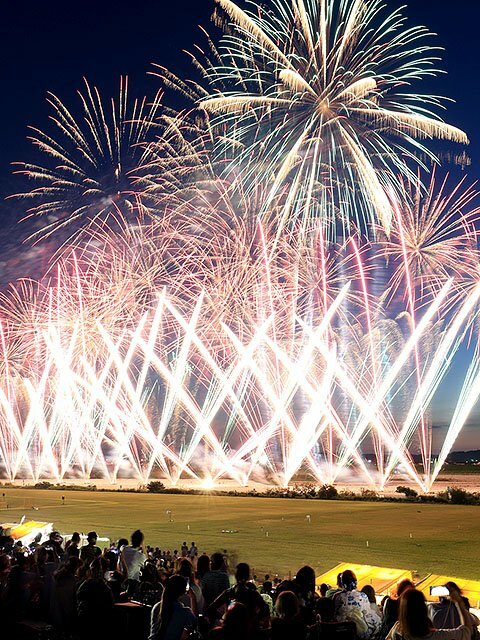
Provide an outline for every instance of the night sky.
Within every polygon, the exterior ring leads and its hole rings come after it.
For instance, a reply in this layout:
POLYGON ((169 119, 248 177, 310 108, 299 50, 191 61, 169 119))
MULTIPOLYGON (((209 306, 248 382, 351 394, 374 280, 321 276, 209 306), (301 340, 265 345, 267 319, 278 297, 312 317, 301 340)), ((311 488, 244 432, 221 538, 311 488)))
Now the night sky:
MULTIPOLYGON (((190 63, 183 50, 192 50, 194 43, 203 42, 198 25, 209 26, 213 0, 178 0, 171 2, 140 0, 134 2, 106 0, 75 2, 54 1, 34 2, 28 1, 3 3, 0 45, 2 99, 0 103, 1 144, 0 149, 0 194, 6 195, 17 187, 18 183, 10 177, 10 161, 27 159, 30 149, 25 141, 27 125, 45 126, 48 112, 45 102, 46 91, 53 91, 68 104, 76 105, 75 92, 81 85, 84 76, 99 87, 103 95, 116 95, 120 74, 129 74, 135 93, 151 95, 158 87, 157 80, 146 75, 153 62, 158 62, 184 76, 191 75, 190 63)), ((478 131, 478 105, 480 89, 480 62, 477 27, 480 23, 480 4, 470 0, 410 0, 406 13, 414 24, 424 24, 437 34, 436 43, 444 48, 442 67, 448 74, 423 86, 425 91, 447 96, 456 101, 447 108, 446 120, 469 133, 472 144, 468 150, 473 160, 469 172, 475 180, 479 176, 480 142, 478 131)), ((392 8, 402 4, 401 0, 386 0, 392 8)))
MULTIPOLYGON (((49 112, 45 100, 47 91, 52 91, 75 110, 77 103, 75 91, 82 86, 83 76, 99 87, 103 96, 117 95, 120 74, 129 74, 132 91, 138 95, 152 95, 158 88, 157 80, 147 74, 154 62, 161 63, 183 77, 191 74, 190 62, 182 49, 192 49, 195 42, 203 42, 197 25, 209 26, 213 0, 136 0, 56 1, 33 2, 29 0, 2 2, 0 46, 2 98, 0 102, 0 202, 8 195, 20 189, 18 179, 11 175, 11 161, 32 159, 32 152, 26 140, 28 124, 45 128, 49 112)), ((467 172, 473 182, 479 178, 480 146, 478 105, 480 88, 480 62, 478 32, 480 21, 480 4, 474 0, 407 0, 408 8, 405 12, 413 24, 424 24, 437 34, 436 44, 445 48, 440 67, 449 73, 431 82, 417 85, 419 91, 447 96, 455 100, 443 116, 448 122, 466 131, 472 143, 468 150, 472 163, 467 172)), ((0 252, 12 251, 12 242, 23 234, 15 223, 18 213, 15 203, 11 200, 0 204, 2 219, 0 231, 0 252)), ((466 447, 480 447, 480 430, 470 428, 465 432, 462 443, 466 447)), ((387 6, 397 7, 402 0, 386 0, 387 6)), ((38 278, 40 273, 18 273, 38 278)), ((448 405, 450 396, 445 395, 443 404, 448 405)), ((444 409, 439 405, 438 418, 444 409)), ((26 251, 18 245, 18 251, 26 251)))

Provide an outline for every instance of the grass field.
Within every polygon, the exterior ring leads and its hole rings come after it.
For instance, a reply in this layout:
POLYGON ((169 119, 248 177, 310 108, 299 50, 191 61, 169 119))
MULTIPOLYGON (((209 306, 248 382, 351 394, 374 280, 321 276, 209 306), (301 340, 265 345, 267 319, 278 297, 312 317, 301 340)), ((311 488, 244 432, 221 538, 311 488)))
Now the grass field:
POLYGON ((248 561, 258 574, 268 571, 284 575, 308 563, 319 573, 341 561, 373 564, 417 570, 421 574, 432 572, 467 578, 480 578, 478 541, 480 526, 480 508, 467 506, 318 501, 213 496, 165 495, 107 492, 49 491, 6 488, 4 498, 0 498, 0 522, 17 521, 24 515, 29 519, 53 522, 55 527, 62 532, 97 530, 99 535, 116 539, 121 536, 129 536, 132 530, 140 527, 146 535, 146 543, 163 548, 178 548, 184 540, 197 542, 200 552, 227 549, 234 559, 248 561), (172 523, 169 518, 167 511, 172 511, 172 523), (312 516, 309 525, 306 515, 312 516), (65 505, 60 499, 65 494, 65 505))
POLYGON ((476 464, 445 464, 442 468, 441 472, 441 476, 454 476, 452 477, 467 475, 480 475, 480 465, 476 464))

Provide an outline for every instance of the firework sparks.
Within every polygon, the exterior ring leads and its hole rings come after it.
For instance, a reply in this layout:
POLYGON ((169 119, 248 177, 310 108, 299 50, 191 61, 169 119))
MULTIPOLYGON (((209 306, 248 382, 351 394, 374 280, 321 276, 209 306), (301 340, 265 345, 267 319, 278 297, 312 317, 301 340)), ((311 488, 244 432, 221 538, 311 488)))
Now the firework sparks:
POLYGON ((412 293, 416 301, 414 306, 425 303, 429 296, 437 294, 448 280, 453 279, 461 286, 474 270, 478 261, 475 225, 478 219, 480 210, 475 203, 478 193, 474 186, 465 186, 465 178, 453 188, 448 188, 448 174, 438 186, 434 172, 426 193, 418 177, 412 189, 408 189, 401 201, 401 208, 397 208, 390 237, 381 244, 381 249, 388 261, 392 263, 391 295, 401 294, 407 296, 410 281, 415 289, 412 293))
MULTIPOLYGON (((3 380, 0 396, 0 423, 7 432, 14 420, 12 447, 3 451, 3 467, 13 479, 17 474, 48 475, 60 479, 74 472, 88 478, 94 468, 115 480, 122 464, 127 463, 132 473, 144 481, 157 468, 174 483, 185 473, 194 478, 202 476, 196 457, 208 447, 215 478, 227 476, 241 483, 269 469, 275 482, 285 485, 304 463, 319 481, 330 481, 318 456, 318 444, 331 424, 339 448, 333 472, 333 480, 353 464, 372 486, 377 482, 361 458, 361 443, 374 431, 390 461, 378 483, 383 487, 399 461, 421 489, 428 488, 431 478, 421 479, 407 451, 423 412, 446 373, 464 325, 480 295, 480 287, 468 297, 449 330, 441 338, 433 359, 426 354, 426 364, 410 410, 402 425, 390 400, 404 384, 404 365, 409 362, 447 295, 447 284, 403 343, 388 353, 377 346, 374 357, 381 358, 375 375, 366 375, 372 354, 365 350, 360 364, 345 359, 340 347, 344 338, 334 329, 335 319, 348 291, 348 285, 334 301, 320 325, 312 326, 296 317, 300 332, 290 347, 277 339, 272 331, 275 316, 270 314, 246 345, 226 326, 222 327, 225 342, 230 343, 231 362, 228 368, 217 365, 217 354, 200 338, 198 325, 203 301, 200 297, 190 318, 184 318, 164 294, 150 314, 144 315, 133 329, 114 339, 99 323, 97 333, 103 357, 85 351, 81 317, 69 327, 59 326, 52 309, 49 327, 36 337, 43 355, 43 365, 27 378, 13 372, 3 380), (230 415, 230 425, 217 422, 222 414, 230 415), (155 411, 158 402, 163 410, 155 411)), ((472 394, 476 393, 476 375, 469 374, 452 434, 471 406, 472 394)))
POLYGON ((434 72, 435 50, 423 41, 429 34, 425 28, 408 28, 399 12, 387 13, 379 0, 273 1, 270 11, 256 6, 244 12, 229 0, 218 0, 216 19, 225 31, 218 47, 210 40, 210 55, 194 61, 208 86, 184 80, 158 66, 164 85, 189 99, 189 111, 177 113, 160 105, 160 93, 151 102, 129 100, 127 80, 121 82, 119 101, 107 104, 89 84, 80 96, 84 118, 79 122, 59 99, 51 95, 53 134, 34 129, 32 140, 45 162, 21 165, 36 187, 22 196, 33 203, 28 215, 46 223, 32 237, 70 236, 43 280, 21 281, 0 296, 0 468, 5 477, 89 478, 96 474, 114 481, 125 473, 142 481, 159 475, 174 484, 186 477, 213 485, 222 477, 244 485, 253 477, 284 486, 300 472, 320 483, 334 483, 352 470, 370 486, 381 488, 399 471, 427 492, 479 396, 479 349, 473 354, 438 463, 431 465, 431 406, 458 349, 477 324, 479 292, 476 189, 461 183, 454 188, 434 175, 426 189, 412 166, 427 151, 423 142, 432 137, 466 144, 466 135, 435 117, 438 99, 413 93, 410 84, 434 72), (412 451, 420 448, 423 470, 417 470, 412 451), (365 455, 373 449, 376 464, 368 465, 365 455))
POLYGON ((144 212, 144 204, 139 201, 140 188, 137 183, 136 169, 141 162, 144 144, 149 141, 149 136, 160 108, 161 94, 156 95, 150 106, 145 99, 130 101, 127 78, 121 78, 118 101, 107 102, 102 99, 98 90, 85 81, 85 91, 78 93, 83 110, 83 121, 77 121, 69 109, 57 96, 50 94, 47 100, 53 111, 51 118, 53 133, 48 133, 32 127, 31 143, 38 149, 42 162, 38 164, 19 163, 18 173, 25 175, 34 185, 34 189, 18 195, 31 204, 27 215, 44 217, 45 221, 39 231, 33 234, 33 238, 45 238, 65 227, 72 229, 71 236, 80 235, 93 222, 103 221, 109 225, 122 218, 132 219, 144 212))
MULTIPOLYGON (((335 220, 339 220, 346 234, 353 225, 364 227, 366 222, 379 220, 388 234, 394 217, 389 195, 398 191, 397 173, 412 179, 405 157, 415 160, 415 150, 427 151, 420 141, 435 138, 467 143, 467 137, 462 131, 439 120, 433 113, 439 105, 438 99, 413 93, 410 85, 428 75, 434 75, 435 48, 425 42, 430 33, 423 27, 407 28, 399 11, 388 14, 380 0, 367 3, 359 0, 324 0, 320 2, 275 0, 267 11, 253 4, 245 12, 229 0, 217 0, 220 9, 227 18, 226 34, 220 48, 220 62, 206 69, 212 96, 201 100, 200 107, 213 117, 212 126, 227 128, 227 144, 243 144, 244 152, 235 154, 234 165, 244 172, 245 182, 254 184, 258 166, 262 166, 262 179, 270 182, 270 195, 265 204, 265 212, 286 181, 295 192, 295 201, 308 205, 308 216, 322 217, 330 237, 335 235, 335 220), (253 153, 257 163, 249 161, 253 153)), ((299 213, 293 208, 290 215, 294 218, 299 213)))

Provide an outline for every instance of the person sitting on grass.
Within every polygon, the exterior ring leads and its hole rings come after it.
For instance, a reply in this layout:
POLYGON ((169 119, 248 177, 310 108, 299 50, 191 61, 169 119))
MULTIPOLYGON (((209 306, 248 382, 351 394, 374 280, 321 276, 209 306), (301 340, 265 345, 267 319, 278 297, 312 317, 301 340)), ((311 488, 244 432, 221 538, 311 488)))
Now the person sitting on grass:
POLYGON ((428 612, 424 594, 416 589, 409 589, 401 595, 399 605, 399 618, 387 636, 387 640, 471 640, 473 625, 472 620, 459 591, 452 589, 450 593, 450 598, 457 608, 460 624, 456 629, 436 629, 428 616, 428 612))

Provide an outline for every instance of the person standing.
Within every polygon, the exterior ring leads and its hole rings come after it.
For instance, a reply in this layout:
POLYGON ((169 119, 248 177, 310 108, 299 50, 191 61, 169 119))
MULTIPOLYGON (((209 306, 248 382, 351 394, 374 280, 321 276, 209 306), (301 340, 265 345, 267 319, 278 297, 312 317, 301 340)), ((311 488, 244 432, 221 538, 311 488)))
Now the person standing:
POLYGON ((189 555, 192 562, 193 562, 195 558, 198 554, 198 549, 194 541, 192 541, 191 546, 189 550, 189 555))
POLYGON ((80 558, 80 551, 79 547, 81 540, 79 532, 74 532, 70 540, 66 542, 65 549, 66 559, 73 557, 80 558))
POLYGON ((93 562, 97 558, 101 556, 101 549, 96 545, 98 537, 96 531, 92 531, 87 534, 87 544, 80 548, 80 558, 84 563, 89 564, 93 562))
POLYGON ((140 572, 145 563, 147 558, 143 551, 143 546, 144 536, 141 530, 135 530, 131 536, 131 545, 124 546, 120 555, 120 565, 122 569, 122 572, 129 585, 134 588, 140 579, 140 572))
POLYGON ((211 559, 211 569, 204 574, 201 580, 202 591, 204 598, 206 608, 222 593, 230 587, 229 577, 226 569, 224 557, 221 553, 217 552, 212 554, 211 559))

